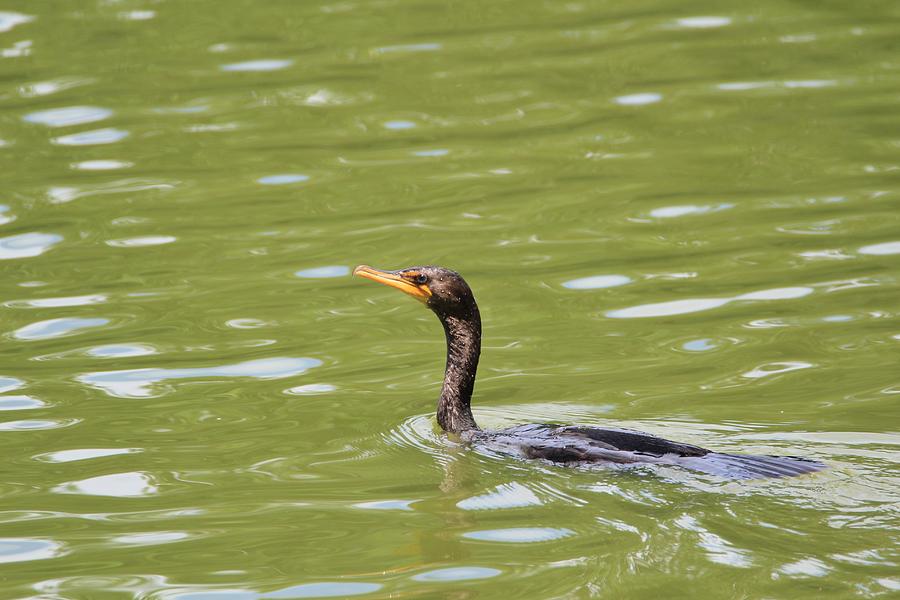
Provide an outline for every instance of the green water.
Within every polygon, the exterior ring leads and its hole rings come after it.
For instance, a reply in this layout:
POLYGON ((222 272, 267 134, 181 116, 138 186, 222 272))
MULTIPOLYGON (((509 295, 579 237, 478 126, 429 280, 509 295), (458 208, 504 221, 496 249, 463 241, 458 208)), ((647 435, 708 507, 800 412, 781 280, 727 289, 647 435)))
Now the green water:
POLYGON ((900 591, 900 434, 900 126, 900 5, 889 0, 854 3, 766 1, 726 7, 714 2, 455 2, 9 1, 0 10, 0 228, 0 598, 242 600, 261 598, 894 598, 900 591), (436 430, 433 415, 443 364, 443 335, 433 315, 400 293, 348 275, 359 262, 387 269, 434 262, 463 272, 482 306, 486 337, 474 411, 484 427, 535 421, 625 425, 720 450, 806 455, 829 463, 828 472, 793 480, 729 482, 672 468, 634 471, 576 470, 489 456, 457 446, 436 430))

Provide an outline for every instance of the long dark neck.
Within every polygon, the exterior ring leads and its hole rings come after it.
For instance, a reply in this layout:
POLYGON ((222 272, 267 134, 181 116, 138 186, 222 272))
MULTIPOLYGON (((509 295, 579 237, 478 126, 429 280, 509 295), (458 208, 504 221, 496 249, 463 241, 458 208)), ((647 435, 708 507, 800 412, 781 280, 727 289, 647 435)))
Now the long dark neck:
POLYGON ((444 379, 437 411, 437 419, 440 426, 447 432, 456 433, 478 429, 471 410, 470 401, 473 392, 481 345, 481 323, 479 311, 473 300, 470 307, 458 315, 438 315, 444 327, 447 343, 447 358, 444 379))

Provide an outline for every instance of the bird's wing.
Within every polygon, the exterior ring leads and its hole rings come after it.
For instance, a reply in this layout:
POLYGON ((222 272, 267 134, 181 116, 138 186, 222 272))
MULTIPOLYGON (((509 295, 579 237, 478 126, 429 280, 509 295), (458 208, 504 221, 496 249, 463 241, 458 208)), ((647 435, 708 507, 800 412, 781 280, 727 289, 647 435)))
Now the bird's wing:
POLYGON ((711 451, 700 447, 672 441, 640 432, 621 429, 612 429, 581 426, 558 427, 557 432, 561 440, 580 440, 595 448, 601 449, 632 452, 653 456, 675 455, 683 457, 695 457, 704 456, 711 451))

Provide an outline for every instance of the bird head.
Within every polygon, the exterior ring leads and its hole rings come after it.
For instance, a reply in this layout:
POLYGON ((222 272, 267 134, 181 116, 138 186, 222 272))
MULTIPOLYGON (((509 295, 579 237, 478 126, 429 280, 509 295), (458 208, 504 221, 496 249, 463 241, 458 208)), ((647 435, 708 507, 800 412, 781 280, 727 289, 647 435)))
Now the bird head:
POLYGON ((392 271, 377 270, 364 264, 354 268, 353 274, 398 289, 422 302, 429 308, 440 315, 445 314, 449 315, 467 312, 474 303, 473 295, 467 283, 458 273, 442 267, 434 266, 418 266, 392 271))

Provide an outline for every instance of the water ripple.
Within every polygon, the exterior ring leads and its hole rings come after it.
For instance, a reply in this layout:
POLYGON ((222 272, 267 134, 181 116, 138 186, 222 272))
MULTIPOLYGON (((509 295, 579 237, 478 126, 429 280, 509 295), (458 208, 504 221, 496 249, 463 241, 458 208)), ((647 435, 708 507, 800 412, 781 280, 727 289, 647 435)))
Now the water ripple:
POLYGON ((596 289, 615 287, 627 284, 633 281, 630 277, 622 275, 597 275, 566 281, 561 286, 571 289, 579 290, 596 289))
POLYGON ((490 578, 500 575, 502 571, 495 568, 470 566, 463 566, 461 567, 453 567, 431 570, 413 576, 412 579, 416 581, 429 582, 454 582, 490 578))
POLYGON ((146 398, 162 395, 165 391, 154 391, 155 385, 166 380, 247 377, 261 379, 276 379, 289 377, 301 374, 312 368, 323 365, 319 359, 305 358, 271 358, 248 361, 231 365, 207 367, 170 369, 162 368, 152 368, 99 372, 90 373, 78 376, 77 380, 92 387, 99 389, 111 396, 122 398, 146 398))
POLYGON ((475 531, 463 533, 463 538, 484 541, 512 543, 534 543, 554 540, 575 535, 572 530, 563 528, 541 527, 525 527, 521 528, 513 528, 475 531))
POLYGON ((350 274, 350 270, 349 267, 342 265, 333 265, 306 269, 295 272, 295 276, 302 278, 331 278, 342 277, 350 274))
POLYGON ((33 21, 37 17, 20 13, 7 11, 0 11, 0 33, 9 31, 19 25, 33 21))
POLYGON ((26 122, 45 125, 49 127, 62 127, 90 123, 104 120, 112 116, 113 111, 104 108, 89 106, 73 106, 69 107, 39 111, 27 114, 23 118, 26 122))
POLYGON ((102 294, 94 294, 89 295, 25 300, 13 300, 5 302, 3 305, 11 308, 53 308, 92 305, 107 302, 108 297, 102 294))
POLYGON ((5 376, 0 376, 0 393, 4 393, 18 389, 22 388, 26 384, 21 380, 13 377, 5 376))
POLYGON ((110 320, 102 318, 57 318, 33 323, 25 326, 13 332, 12 336, 17 339, 30 341, 47 339, 73 335, 84 329, 98 327, 108 324, 110 320))
POLYGON ((169 244, 178 240, 175 236, 157 235, 153 236, 144 236, 111 240, 104 242, 111 247, 128 248, 154 246, 169 244))
POLYGON ((894 241, 892 242, 887 242, 860 247, 858 250, 859 253, 869 255, 889 255, 900 254, 900 241, 894 241))
POLYGON ((94 477, 62 484, 54 488, 55 492, 65 494, 75 494, 101 496, 126 497, 144 497, 158 494, 158 486, 152 476, 143 472, 124 472, 94 477))
POLYGON ((53 463, 64 463, 118 455, 137 453, 144 451, 138 448, 80 448, 50 452, 33 456, 37 460, 53 463))
POLYGON ((727 298, 702 298, 688 299, 641 305, 607 312, 606 316, 613 318, 641 318, 680 315, 718 308, 734 301, 746 301, 769 300, 794 299, 804 297, 814 292, 812 287, 798 287, 776 288, 749 293, 727 298))
POLYGON ((102 129, 83 132, 53 138, 51 142, 57 145, 68 146, 80 146, 110 144, 118 142, 129 136, 130 132, 124 130, 113 128, 102 129))
POLYGON ((260 600, 273 599, 314 598, 337 597, 344 597, 360 595, 376 592, 382 588, 382 584, 359 582, 342 582, 322 582, 296 585, 271 592, 259 596, 260 600))
POLYGON ((4 238, 0 238, 0 259, 13 259, 39 256, 64 239, 60 235, 34 232, 16 235, 4 238))
POLYGON ((265 72, 285 69, 291 66, 294 61, 287 59, 263 59, 229 64, 220 66, 220 70, 228 72, 265 72))
POLYGON ((47 559, 61 556, 67 552, 64 545, 56 541, 36 538, 0 538, 0 563, 8 563, 47 559))
POLYGON ((38 399, 25 395, 16 395, 14 396, 0 396, 0 411, 23 410, 46 407, 46 403, 38 399))

